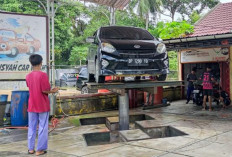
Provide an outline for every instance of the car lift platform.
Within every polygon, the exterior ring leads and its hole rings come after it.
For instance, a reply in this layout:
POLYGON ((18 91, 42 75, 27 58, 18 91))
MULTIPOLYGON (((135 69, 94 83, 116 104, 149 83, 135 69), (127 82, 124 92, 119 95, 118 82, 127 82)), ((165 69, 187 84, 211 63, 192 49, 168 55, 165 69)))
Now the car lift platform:
POLYGON ((113 92, 118 94, 119 102, 119 129, 122 130, 129 130, 129 103, 128 90, 131 89, 135 89, 140 90, 154 94, 157 92, 157 87, 164 86, 173 86, 171 87, 183 86, 183 81, 157 81, 139 80, 141 81, 125 82, 117 82, 97 83, 87 83, 87 87, 91 89, 107 89, 113 92))

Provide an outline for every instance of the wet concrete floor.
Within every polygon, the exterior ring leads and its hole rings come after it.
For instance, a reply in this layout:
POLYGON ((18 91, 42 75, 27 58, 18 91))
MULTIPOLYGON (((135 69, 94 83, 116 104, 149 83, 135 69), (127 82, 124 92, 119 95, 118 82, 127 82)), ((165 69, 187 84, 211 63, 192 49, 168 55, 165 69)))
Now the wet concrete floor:
MULTIPOLYGON (((62 121, 58 128, 49 135, 49 144, 48 153, 43 157, 114 157, 210 157, 232 157, 232 108, 224 110, 215 107, 215 110, 211 112, 207 111, 201 111, 201 107, 196 106, 193 104, 185 104, 184 100, 172 102, 168 107, 145 110, 138 108, 130 111, 131 114, 146 114, 156 119, 153 120, 140 121, 139 124, 145 127, 171 126, 189 135, 181 136, 171 137, 125 142, 115 143, 111 144, 94 146, 87 146, 83 137, 83 133, 103 132, 108 130, 106 126, 102 124, 81 126, 77 127, 69 123, 69 119, 76 117, 69 117, 62 121)), ((32 156, 27 154, 27 142, 26 140, 27 134, 26 130, 6 130, 5 132, 1 131, 0 134, 0 156, 15 157, 19 157, 32 156)), ((104 112, 85 115, 85 117, 92 117, 115 116, 119 113, 116 111, 107 111, 109 112, 104 112)))

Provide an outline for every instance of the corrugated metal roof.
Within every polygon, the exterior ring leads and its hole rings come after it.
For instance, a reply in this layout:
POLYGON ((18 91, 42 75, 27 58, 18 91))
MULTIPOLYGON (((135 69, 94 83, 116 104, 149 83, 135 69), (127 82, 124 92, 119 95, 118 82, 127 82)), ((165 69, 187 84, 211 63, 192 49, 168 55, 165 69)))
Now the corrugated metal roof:
POLYGON ((195 24, 194 32, 191 36, 190 34, 189 37, 194 37, 211 35, 222 34, 231 33, 232 31, 232 2, 228 3, 221 3, 219 4, 206 15, 195 24))
POLYGON ((122 9, 129 4, 130 0, 81 0, 83 1, 90 2, 102 5, 110 6, 118 9, 122 9))

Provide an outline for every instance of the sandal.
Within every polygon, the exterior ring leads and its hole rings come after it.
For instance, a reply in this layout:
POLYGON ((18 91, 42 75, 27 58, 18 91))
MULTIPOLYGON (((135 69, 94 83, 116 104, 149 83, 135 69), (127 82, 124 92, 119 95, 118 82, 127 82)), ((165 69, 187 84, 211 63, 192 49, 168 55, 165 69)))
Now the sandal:
POLYGON ((39 155, 38 153, 37 155, 38 152, 37 150, 36 155, 37 156, 43 155, 47 153, 47 151, 40 151, 39 155))
POLYGON ((34 154, 35 152, 35 150, 28 150, 28 154, 34 154), (29 152, 32 151, 34 152, 29 152))

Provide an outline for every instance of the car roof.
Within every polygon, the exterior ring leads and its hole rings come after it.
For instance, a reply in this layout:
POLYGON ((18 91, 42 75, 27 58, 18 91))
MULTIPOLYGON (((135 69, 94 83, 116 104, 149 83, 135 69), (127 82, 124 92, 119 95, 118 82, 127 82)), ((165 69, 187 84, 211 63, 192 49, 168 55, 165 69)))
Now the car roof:
POLYGON ((145 30, 147 29, 137 27, 129 26, 105 26, 100 28, 133 28, 145 30))

